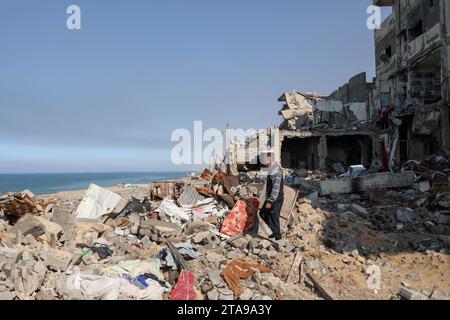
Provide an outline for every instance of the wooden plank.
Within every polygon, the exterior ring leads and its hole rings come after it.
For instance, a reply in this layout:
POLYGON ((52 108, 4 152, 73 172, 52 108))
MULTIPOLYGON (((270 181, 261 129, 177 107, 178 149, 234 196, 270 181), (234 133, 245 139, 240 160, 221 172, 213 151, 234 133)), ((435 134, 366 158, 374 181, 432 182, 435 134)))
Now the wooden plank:
POLYGON ((322 295, 326 300, 334 300, 333 298, 325 289, 315 277, 310 273, 306 273, 306 275, 308 278, 313 283, 316 288, 322 295))
POLYGON ((290 282, 291 275, 294 270, 296 270, 299 272, 298 275, 299 276, 298 281, 293 282, 296 283, 301 281, 301 264, 303 257, 300 253, 297 253, 295 256, 290 268, 290 270, 285 280, 285 282, 290 282))
POLYGON ((280 214, 280 223, 281 229, 285 230, 287 228, 290 218, 292 214, 292 211, 295 206, 298 197, 299 191, 290 187, 285 185, 284 188, 284 200, 282 208, 280 214))

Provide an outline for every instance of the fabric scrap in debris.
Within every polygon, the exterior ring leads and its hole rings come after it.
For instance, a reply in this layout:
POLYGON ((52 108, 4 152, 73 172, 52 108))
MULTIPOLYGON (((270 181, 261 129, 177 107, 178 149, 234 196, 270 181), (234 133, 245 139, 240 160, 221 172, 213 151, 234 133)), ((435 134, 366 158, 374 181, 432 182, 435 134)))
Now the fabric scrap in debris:
POLYGON ((117 300, 121 294, 133 299, 142 300, 162 300, 162 294, 169 290, 161 286, 158 282, 151 279, 145 279, 146 287, 143 289, 129 282, 129 280, 81 273, 78 269, 77 272, 67 278, 66 285, 69 290, 79 290, 87 299, 112 300, 117 300))
POLYGON ((161 286, 158 282, 151 279, 146 279, 146 288, 142 289, 136 286, 122 278, 120 288, 120 294, 138 300, 163 300, 162 296, 164 292, 168 291, 168 289, 161 286))
POLYGON ((254 272, 259 271, 262 273, 269 273, 272 271, 267 268, 263 266, 258 264, 248 263, 244 261, 238 260, 233 260, 229 265, 224 271, 224 278, 229 287, 234 293, 236 299, 240 297, 244 290, 241 284, 241 279, 248 279, 254 272))
POLYGON ((113 266, 108 267, 102 270, 102 274, 107 276, 118 277, 122 277, 123 273, 127 273, 134 277, 144 274, 152 274, 156 276, 158 280, 164 281, 164 277, 160 271, 160 260, 155 258, 146 261, 136 260, 123 261, 113 266))
POLYGON ((170 295, 169 300, 203 300, 202 294, 199 290, 195 288, 196 282, 196 278, 193 273, 185 270, 182 270, 181 274, 176 285, 170 295))
POLYGON ((257 215, 259 208, 259 199, 255 197, 248 197, 246 198, 242 198, 238 201, 233 209, 229 213, 226 217, 224 221, 221 229, 221 233, 228 236, 232 237, 240 234, 253 228, 255 224, 257 219, 257 215))
POLYGON ((99 246, 101 247, 96 246, 92 246, 90 247, 84 244, 77 244, 76 247, 79 248, 83 249, 85 248, 89 248, 91 252, 91 254, 98 254, 99 258, 102 260, 106 259, 111 256, 112 256, 113 252, 112 250, 105 246, 99 246))
POLYGON ((148 287, 148 284, 146 283, 146 279, 145 275, 141 275, 137 277, 134 277, 128 274, 123 274, 123 278, 129 281, 130 283, 134 285, 140 289, 144 289, 148 287))
POLYGON ((67 278, 66 283, 67 288, 71 290, 79 290, 85 297, 90 299, 109 300, 117 300, 120 294, 120 290, 121 280, 104 276, 85 274, 80 273, 78 269, 78 272, 77 272, 67 278))

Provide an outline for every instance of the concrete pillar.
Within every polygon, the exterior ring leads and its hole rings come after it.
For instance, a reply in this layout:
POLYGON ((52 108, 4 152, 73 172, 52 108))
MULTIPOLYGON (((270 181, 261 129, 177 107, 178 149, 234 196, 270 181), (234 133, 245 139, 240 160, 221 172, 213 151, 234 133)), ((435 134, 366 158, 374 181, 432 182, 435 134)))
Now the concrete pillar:
POLYGON ((326 158, 328 157, 327 138, 326 136, 321 136, 320 139, 318 146, 319 165, 319 169, 321 170, 325 170, 327 169, 326 158))
POLYGON ((372 152, 372 150, 369 150, 368 145, 368 138, 360 138, 359 137, 358 142, 361 148, 361 164, 370 164, 370 152, 372 152))
POLYGON ((450 155, 450 108, 448 104, 446 105, 441 106, 441 132, 442 146, 444 150, 447 155, 450 155))
POLYGON ((271 128, 271 138, 274 142, 272 146, 272 150, 274 151, 275 161, 276 162, 281 165, 281 161, 282 145, 284 140, 284 136, 281 134, 279 129, 277 128, 271 128))

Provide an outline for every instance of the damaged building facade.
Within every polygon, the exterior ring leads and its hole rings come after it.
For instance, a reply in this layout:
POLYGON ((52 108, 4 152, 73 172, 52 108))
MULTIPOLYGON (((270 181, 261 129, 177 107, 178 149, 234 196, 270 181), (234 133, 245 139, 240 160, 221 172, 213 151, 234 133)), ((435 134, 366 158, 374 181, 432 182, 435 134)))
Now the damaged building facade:
POLYGON ((380 130, 377 142, 379 151, 384 153, 385 161, 391 167, 409 160, 423 160, 427 155, 443 153, 449 154, 450 147, 449 78, 450 57, 449 53, 450 17, 450 2, 441 0, 375 0, 374 5, 392 7, 392 13, 384 21, 380 29, 375 31, 376 69, 376 88, 373 92, 372 99, 375 120, 380 130))
POLYGON ((362 73, 354 77, 347 83, 328 96, 321 96, 314 94, 305 94, 297 92, 285 93, 277 100, 284 103, 282 109, 279 114, 285 119, 280 128, 280 162, 284 168, 295 169, 320 170, 335 166, 336 171, 344 173, 346 167, 363 164, 370 165, 373 160, 373 150, 374 128, 371 120, 370 105, 370 100, 373 83, 366 83, 366 74, 362 73))
MULTIPOLYGON (((277 152, 277 160, 286 169, 322 170, 332 169, 337 173, 345 172, 348 167, 360 164, 381 171, 392 170, 410 160, 422 161, 431 155, 450 154, 450 86, 449 82, 450 66, 450 2, 441 0, 375 0, 374 5, 392 7, 392 12, 374 32, 376 64, 376 77, 369 83, 365 72, 356 75, 330 95, 319 95, 314 93, 286 92, 278 100, 282 105, 279 115, 284 118, 275 142, 258 144, 258 150, 251 154, 255 155, 271 146, 277 152)), ((261 139, 261 132, 248 140, 261 139)))
POLYGON ((376 77, 373 83, 366 83, 366 77, 364 73, 355 76, 346 84, 327 97, 312 97, 295 93, 282 96, 279 101, 287 102, 280 113, 286 121, 282 124, 281 162, 284 167, 294 169, 306 165, 306 169, 324 169, 337 162, 347 166, 358 164, 370 165, 387 170, 411 160, 420 161, 433 154, 450 154, 450 114, 449 110, 450 98, 449 76, 450 56, 450 4, 442 0, 375 0, 374 5, 392 7, 392 12, 375 32, 376 77), (305 116, 294 118, 295 113, 291 112, 293 100, 304 102, 305 98, 309 101, 311 115, 308 119, 310 127, 306 126, 305 116), (305 148, 310 152, 300 151, 305 148))

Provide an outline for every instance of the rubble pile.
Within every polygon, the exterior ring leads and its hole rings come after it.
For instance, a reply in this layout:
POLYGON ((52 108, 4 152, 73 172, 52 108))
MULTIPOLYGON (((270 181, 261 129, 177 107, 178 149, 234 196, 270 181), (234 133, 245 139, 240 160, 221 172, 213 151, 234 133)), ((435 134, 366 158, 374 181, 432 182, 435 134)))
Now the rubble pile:
MULTIPOLYGON (((431 167, 434 173, 416 169, 424 166, 409 167, 407 172, 414 172, 414 181, 409 186, 386 188, 369 188, 365 191, 345 194, 333 192, 323 195, 322 184, 335 176, 333 172, 286 172, 287 184, 294 188, 291 194, 287 193, 282 211, 283 240, 270 240, 270 230, 257 214, 265 200, 265 184, 254 171, 235 176, 205 170, 200 176, 151 184, 144 192, 125 186, 115 192, 91 185, 83 196, 60 197, 56 200, 45 196, 39 198, 28 191, 16 194, 7 194, 0 198, 0 299, 70 300, 74 299, 203 300, 369 299, 447 299, 450 291, 448 251, 450 247, 450 193, 441 186, 449 180, 448 163, 431 167), (381 269, 383 286, 374 288, 368 286, 371 265, 381 269)), ((361 179, 349 176, 341 179, 361 179)))

